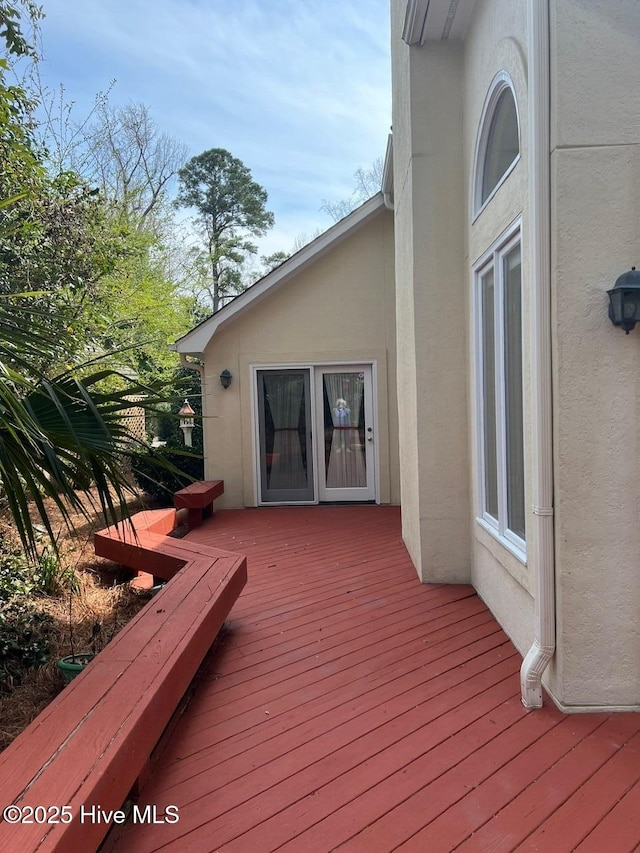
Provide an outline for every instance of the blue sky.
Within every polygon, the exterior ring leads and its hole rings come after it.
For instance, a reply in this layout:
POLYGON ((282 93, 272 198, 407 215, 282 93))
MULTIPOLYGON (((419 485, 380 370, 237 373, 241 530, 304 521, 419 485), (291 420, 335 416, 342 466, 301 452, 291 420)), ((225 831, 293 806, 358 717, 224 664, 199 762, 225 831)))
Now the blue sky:
POLYGON ((90 110, 97 92, 106 90, 115 78, 110 103, 144 102, 159 127, 187 144, 190 157, 212 147, 224 147, 244 162, 269 194, 268 207, 275 213, 276 226, 261 246, 261 251, 289 250, 296 236, 330 226, 331 220, 319 208, 323 198, 336 201, 351 195, 354 171, 384 155, 390 120, 389 0, 81 0, 43 0, 46 17, 42 23, 42 79, 51 90, 63 82, 67 98, 76 102, 75 113, 80 119, 90 110))

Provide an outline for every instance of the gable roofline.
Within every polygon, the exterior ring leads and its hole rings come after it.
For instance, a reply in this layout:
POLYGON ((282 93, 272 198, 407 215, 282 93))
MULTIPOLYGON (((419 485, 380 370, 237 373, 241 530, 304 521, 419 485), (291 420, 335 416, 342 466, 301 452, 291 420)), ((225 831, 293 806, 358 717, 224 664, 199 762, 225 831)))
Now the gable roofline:
POLYGON ((239 295, 170 346, 171 349, 185 355, 201 356, 218 329, 228 324, 240 314, 263 299, 274 290, 313 263, 359 229, 382 210, 385 206, 382 193, 377 194, 339 221, 239 295))
POLYGON ((426 41, 439 40, 463 40, 476 0, 407 0, 402 38, 408 45, 423 45, 426 41))

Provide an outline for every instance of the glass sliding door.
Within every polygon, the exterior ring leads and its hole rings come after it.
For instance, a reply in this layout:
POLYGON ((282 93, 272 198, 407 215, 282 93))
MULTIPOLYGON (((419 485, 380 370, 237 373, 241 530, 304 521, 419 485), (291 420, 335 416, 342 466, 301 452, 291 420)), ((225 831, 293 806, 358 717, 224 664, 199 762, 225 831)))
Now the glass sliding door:
POLYGON ((261 502, 312 502, 314 498, 313 455, 311 441, 311 412, 310 371, 306 369, 257 370, 257 389, 259 428, 259 461, 261 502))
POLYGON ((317 423, 323 427, 318 449, 319 500, 324 501, 362 501, 375 499, 374 464, 374 443, 371 390, 372 386, 370 365, 360 367, 328 368, 316 368, 315 384, 316 388, 317 423))

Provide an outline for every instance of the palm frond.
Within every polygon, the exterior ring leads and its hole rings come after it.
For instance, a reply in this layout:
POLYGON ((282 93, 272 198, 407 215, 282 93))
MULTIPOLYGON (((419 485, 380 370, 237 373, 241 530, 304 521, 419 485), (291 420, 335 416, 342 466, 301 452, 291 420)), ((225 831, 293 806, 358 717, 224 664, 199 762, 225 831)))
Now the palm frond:
MULTIPOLYGON (((139 443, 128 428, 124 414, 131 405, 129 391, 99 391, 99 385, 110 376, 110 371, 100 371, 80 379, 70 374, 36 383, 26 382, 17 391, 15 383, 0 382, 0 479, 8 505, 25 549, 34 553, 36 540, 29 512, 31 500, 52 541, 56 538, 47 515, 45 499, 51 499, 69 526, 74 511, 87 517, 94 508, 88 488, 92 486, 106 523, 114 523, 127 514, 127 498, 135 491, 126 476, 124 460, 139 452, 139 443)), ((147 388, 147 402, 152 405, 162 398, 147 388)))

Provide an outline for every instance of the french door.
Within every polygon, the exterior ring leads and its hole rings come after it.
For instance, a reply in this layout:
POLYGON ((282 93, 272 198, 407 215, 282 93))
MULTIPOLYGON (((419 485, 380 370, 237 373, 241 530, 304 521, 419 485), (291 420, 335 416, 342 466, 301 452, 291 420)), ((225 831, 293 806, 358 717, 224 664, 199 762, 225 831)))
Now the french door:
POLYGON ((316 457, 318 461, 318 500, 323 501, 367 501, 375 498, 374 466, 374 446, 371 365, 358 366, 315 368, 316 418, 319 439, 316 445, 316 457))
POLYGON ((366 501, 375 499, 375 464, 371 365, 353 366, 335 367, 291 368, 257 370, 258 464, 261 503, 303 503, 341 501, 366 501))
POLYGON ((287 503, 314 502, 313 456, 311 440, 311 408, 310 375, 308 369, 288 370, 257 370, 257 392, 259 427, 259 461, 261 502, 287 503))

